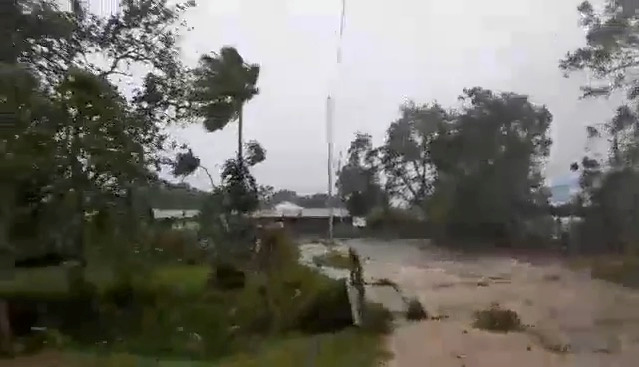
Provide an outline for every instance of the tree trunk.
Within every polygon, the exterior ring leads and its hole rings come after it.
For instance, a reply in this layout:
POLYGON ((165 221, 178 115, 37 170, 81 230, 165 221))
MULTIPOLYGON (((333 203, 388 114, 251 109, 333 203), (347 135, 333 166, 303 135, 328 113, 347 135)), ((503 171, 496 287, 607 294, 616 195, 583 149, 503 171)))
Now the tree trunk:
POLYGON ((238 163, 242 164, 243 160, 243 108, 242 104, 240 104, 238 110, 238 163))
MULTIPOLYGON (((82 168, 80 158, 81 153, 80 142, 80 128, 78 125, 78 121, 74 121, 74 125, 72 129, 71 144, 70 148, 71 156, 71 165, 72 183, 75 196, 76 221, 74 231, 74 250, 76 258, 81 263, 83 270, 86 265, 84 237, 85 221, 84 195, 82 175, 82 168)), ((84 279, 84 272, 82 271, 82 279, 84 279)))

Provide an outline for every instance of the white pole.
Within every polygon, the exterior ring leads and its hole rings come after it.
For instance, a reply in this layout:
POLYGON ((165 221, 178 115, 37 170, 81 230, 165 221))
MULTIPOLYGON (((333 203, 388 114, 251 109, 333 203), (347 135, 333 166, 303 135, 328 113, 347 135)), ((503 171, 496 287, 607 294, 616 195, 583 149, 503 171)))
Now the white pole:
POLYGON ((332 99, 330 95, 327 97, 326 114, 327 138, 327 144, 328 152, 327 156, 328 182, 328 196, 329 220, 329 241, 333 242, 333 202, 332 198, 333 184, 333 143, 332 130, 333 108, 332 99))

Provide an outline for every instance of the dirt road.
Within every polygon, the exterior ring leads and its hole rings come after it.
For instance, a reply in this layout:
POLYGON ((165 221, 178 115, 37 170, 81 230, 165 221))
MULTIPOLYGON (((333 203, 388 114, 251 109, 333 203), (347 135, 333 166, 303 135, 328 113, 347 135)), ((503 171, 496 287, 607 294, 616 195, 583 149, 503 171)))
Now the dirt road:
POLYGON ((397 283, 406 295, 418 297, 431 315, 447 315, 447 319, 401 325, 389 340, 389 348, 396 355, 390 366, 396 367, 447 366, 462 367, 539 367, 543 366, 598 367, 627 367, 639 365, 639 292, 601 281, 591 279, 588 272, 572 272, 555 260, 532 262, 505 256, 461 256, 435 248, 424 241, 387 241, 349 240, 344 243, 355 248, 367 259, 364 266, 366 276, 373 278, 388 278, 397 283), (489 307, 494 302, 517 312, 523 323, 530 326, 523 332, 499 334, 473 329, 471 325, 473 311, 489 307))

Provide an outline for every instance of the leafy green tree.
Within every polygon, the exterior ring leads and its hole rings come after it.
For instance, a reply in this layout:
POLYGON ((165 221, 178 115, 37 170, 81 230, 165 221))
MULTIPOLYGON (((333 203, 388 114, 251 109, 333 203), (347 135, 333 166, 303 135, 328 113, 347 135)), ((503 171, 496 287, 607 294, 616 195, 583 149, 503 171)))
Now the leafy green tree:
POLYGON ((589 1, 584 1, 577 9, 581 14, 581 24, 586 31, 586 45, 568 53, 559 66, 567 74, 577 71, 587 71, 598 83, 582 88, 585 97, 608 96, 616 92, 625 92, 626 102, 618 108, 611 120, 602 124, 587 126, 589 140, 605 140, 609 147, 608 155, 603 159, 587 154, 580 163, 573 163, 571 170, 581 170, 580 182, 582 189, 577 202, 578 209, 585 219, 580 236, 583 251, 599 251, 603 250, 621 252, 635 246, 639 238, 639 220, 637 196, 639 149, 639 124, 637 114, 639 87, 636 71, 639 64, 639 50, 636 7, 632 2, 607 0, 601 12, 597 12, 589 1))
POLYGON ((377 206, 386 206, 385 196, 380 183, 381 163, 379 157, 379 151, 373 147, 372 138, 369 134, 357 133, 349 148, 347 162, 338 172, 337 186, 339 196, 344 202, 351 215, 356 216, 367 216, 373 208, 377 206))
POLYGON ((177 40, 179 28, 176 24, 182 13, 192 4, 169 6, 164 0, 124 0, 120 12, 105 18, 90 13, 78 2, 74 3, 73 13, 61 12, 54 1, 20 1, 4 2, 0 21, 3 25, 2 37, 17 46, 4 51, 0 67, 3 75, 16 75, 21 80, 3 78, 1 94, 6 102, 3 106, 16 122, 2 137, 3 153, 10 158, 2 168, 2 177, 12 177, 4 183, 6 197, 11 197, 2 214, 3 227, 11 227, 11 205, 28 212, 38 209, 40 214, 48 212, 45 208, 69 209, 70 226, 57 225, 62 216, 37 219, 61 230, 69 226, 70 236, 60 236, 56 230, 42 232, 50 236, 76 238, 76 248, 82 249, 83 229, 88 213, 116 203, 126 206, 135 185, 140 185, 153 176, 152 171, 160 166, 166 137, 161 131, 166 124, 177 121, 184 106, 179 97, 186 91, 178 82, 185 71, 178 58, 177 40), (117 77, 130 78, 129 67, 132 63, 147 66, 149 71, 142 86, 136 89, 132 100, 127 100, 113 84, 117 77), (17 192, 26 182, 32 182, 28 200, 20 199, 25 195, 17 192), (104 57, 107 66, 89 61, 96 56, 104 57), (4 26, 17 27, 19 32, 4 26), (27 204, 34 199, 38 205, 27 204), (16 89, 16 81, 22 86, 16 89))
POLYGON ((438 133, 445 125, 449 118, 448 113, 438 103, 420 105, 410 102, 401 107, 401 117, 392 123, 387 130, 385 144, 379 149, 381 162, 384 172, 385 188, 392 197, 413 206, 420 207, 432 191, 432 181, 434 177, 434 168, 430 153, 430 144, 436 138, 438 133))
POLYGON ((543 190, 542 164, 548 156, 551 143, 548 133, 552 117, 545 107, 532 105, 526 96, 510 93, 497 93, 477 87, 465 90, 460 99, 465 105, 456 113, 457 117, 438 133, 431 145, 430 154, 436 173, 433 196, 429 203, 429 212, 434 220, 448 227, 449 233, 485 236, 506 239, 519 238, 526 230, 526 221, 544 212, 547 205, 547 192, 543 190))

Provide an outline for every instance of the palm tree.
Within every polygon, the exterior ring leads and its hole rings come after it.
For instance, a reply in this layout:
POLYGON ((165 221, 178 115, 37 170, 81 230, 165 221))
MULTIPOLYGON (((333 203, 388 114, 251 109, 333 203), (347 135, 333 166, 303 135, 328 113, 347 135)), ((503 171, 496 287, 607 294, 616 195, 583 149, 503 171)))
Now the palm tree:
POLYGON ((221 129, 233 121, 238 120, 238 160, 241 165, 243 161, 243 105, 260 92, 256 86, 260 68, 258 64, 247 64, 234 47, 222 47, 219 54, 205 55, 200 58, 198 67, 194 71, 195 78, 192 102, 196 116, 204 119, 204 126, 208 132, 213 132, 221 129))

